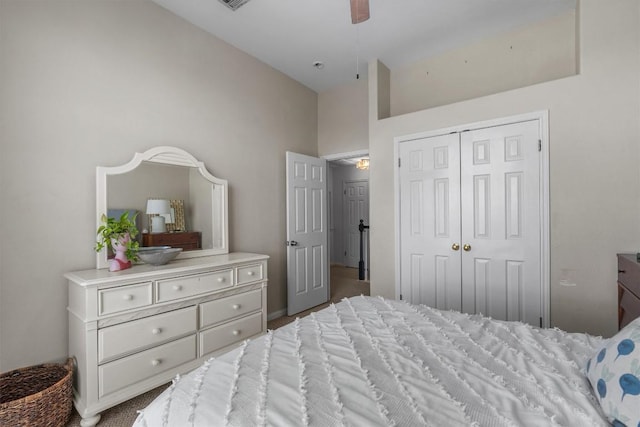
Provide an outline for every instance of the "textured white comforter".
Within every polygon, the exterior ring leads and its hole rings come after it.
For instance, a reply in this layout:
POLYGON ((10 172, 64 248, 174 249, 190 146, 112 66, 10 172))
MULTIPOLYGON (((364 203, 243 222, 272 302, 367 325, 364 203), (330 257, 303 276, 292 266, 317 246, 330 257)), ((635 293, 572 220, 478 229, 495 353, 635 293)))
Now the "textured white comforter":
POLYGON ((341 302, 254 340, 250 341, 178 379, 138 416, 135 427, 178 426, 421 426, 464 426, 608 426, 581 368, 603 340, 589 335, 537 329, 521 323, 495 321, 481 316, 449 312, 375 297, 355 297, 341 302))

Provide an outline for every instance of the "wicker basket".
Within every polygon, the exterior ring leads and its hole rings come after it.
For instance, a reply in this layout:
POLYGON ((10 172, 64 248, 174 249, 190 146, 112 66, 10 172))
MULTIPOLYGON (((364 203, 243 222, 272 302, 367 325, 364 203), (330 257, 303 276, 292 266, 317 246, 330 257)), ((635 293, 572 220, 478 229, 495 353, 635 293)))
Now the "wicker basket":
POLYGON ((0 375, 0 426, 33 426, 52 427, 57 426, 64 427, 68 422, 72 408, 72 383, 73 361, 70 357, 65 365, 59 364, 42 364, 15 370, 0 375))

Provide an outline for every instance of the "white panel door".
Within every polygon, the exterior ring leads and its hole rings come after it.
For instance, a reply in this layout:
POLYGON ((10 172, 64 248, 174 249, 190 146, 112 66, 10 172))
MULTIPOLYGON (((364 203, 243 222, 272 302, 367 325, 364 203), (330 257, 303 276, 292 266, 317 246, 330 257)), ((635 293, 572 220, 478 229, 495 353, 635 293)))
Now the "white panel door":
POLYGON ((540 165, 539 138, 539 124, 538 120, 468 131, 461 133, 461 192, 462 214, 462 277, 463 311, 470 313, 481 313, 501 320, 518 320, 538 326, 542 318, 541 253, 540 165))
MULTIPOLYGON (((360 237, 359 226, 361 218, 364 222, 364 225, 369 225, 369 202, 368 181, 349 181, 344 183, 344 194, 345 224, 346 246, 345 265, 349 267, 358 268, 360 259, 360 237)), ((363 236, 363 242, 367 240, 363 236)), ((364 259, 366 259, 366 255, 363 255, 364 259)))
POLYGON ((287 272, 288 316, 292 315, 328 301, 329 297, 328 251, 328 236, 326 198, 327 185, 326 178, 326 160, 290 152, 286 152, 286 199, 287 217, 286 221, 287 239, 287 272))
POLYGON ((415 304, 426 304, 436 308, 461 310, 460 229, 460 173, 459 140, 458 134, 449 134, 400 143, 399 154, 401 165, 400 180, 401 292, 402 298, 415 304))
POLYGON ((408 141, 399 144, 400 226, 400 288, 402 298, 413 303, 422 303, 441 309, 455 309, 470 313, 481 313, 501 320, 518 320, 534 325, 543 324, 542 237, 542 207, 540 135, 540 121, 533 120, 408 141))

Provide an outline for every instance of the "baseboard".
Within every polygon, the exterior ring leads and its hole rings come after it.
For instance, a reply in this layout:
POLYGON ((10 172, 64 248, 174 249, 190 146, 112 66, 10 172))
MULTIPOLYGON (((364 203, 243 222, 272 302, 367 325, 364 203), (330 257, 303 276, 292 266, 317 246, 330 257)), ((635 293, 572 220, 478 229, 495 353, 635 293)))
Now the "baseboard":
POLYGON ((287 308, 286 308, 270 313, 268 313, 267 317, 267 321, 270 321, 281 317, 286 315, 287 313, 287 308))

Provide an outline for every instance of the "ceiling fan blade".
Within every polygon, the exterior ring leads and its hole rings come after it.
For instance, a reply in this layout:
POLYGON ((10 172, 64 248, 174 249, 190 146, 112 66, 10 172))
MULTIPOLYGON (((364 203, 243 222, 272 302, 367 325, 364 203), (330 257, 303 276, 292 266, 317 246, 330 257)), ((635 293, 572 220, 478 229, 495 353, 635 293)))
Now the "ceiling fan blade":
POLYGON ((369 0, 350 0, 352 24, 357 24, 362 22, 368 20, 370 16, 369 11, 369 0))

